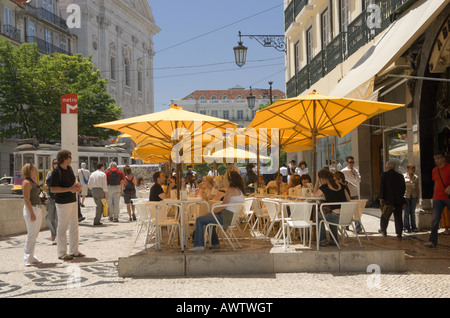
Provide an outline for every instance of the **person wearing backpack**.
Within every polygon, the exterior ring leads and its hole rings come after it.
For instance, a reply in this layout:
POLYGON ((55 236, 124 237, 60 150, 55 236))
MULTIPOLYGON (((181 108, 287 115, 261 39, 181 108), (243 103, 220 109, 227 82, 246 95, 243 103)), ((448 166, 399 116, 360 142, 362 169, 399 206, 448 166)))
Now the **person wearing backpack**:
POLYGON ((127 166, 124 168, 125 180, 124 182, 125 186, 123 192, 124 202, 126 203, 128 215, 129 215, 129 221, 135 221, 136 219, 135 212, 135 208, 131 200, 132 199, 136 198, 136 180, 132 172, 131 167, 127 166))
POLYGON ((118 217, 119 219, 120 205, 120 197, 122 196, 124 184, 125 176, 121 170, 117 168, 117 162, 110 162, 109 169, 105 171, 107 178, 107 184, 108 190, 107 203, 110 210, 109 220, 113 222, 119 222, 118 217))

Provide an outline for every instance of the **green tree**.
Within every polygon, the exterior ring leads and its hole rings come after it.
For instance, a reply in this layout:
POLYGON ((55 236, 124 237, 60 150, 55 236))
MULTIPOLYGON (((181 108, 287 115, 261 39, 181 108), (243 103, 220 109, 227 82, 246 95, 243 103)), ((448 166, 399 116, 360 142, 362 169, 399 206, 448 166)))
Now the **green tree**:
POLYGON ((35 44, 23 44, 19 47, 14 47, 7 41, 0 39, 0 124, 2 128, 0 132, 0 139, 15 137, 36 138, 42 141, 54 139, 60 139, 61 129, 60 100, 61 96, 72 93, 78 93, 79 103, 79 134, 105 139, 113 135, 117 135, 116 131, 94 128, 93 125, 98 123, 116 120, 121 117, 121 109, 115 105, 115 102, 106 91, 107 80, 101 78, 100 72, 95 69, 90 57, 86 58, 79 54, 72 56, 62 54, 40 55, 35 44))

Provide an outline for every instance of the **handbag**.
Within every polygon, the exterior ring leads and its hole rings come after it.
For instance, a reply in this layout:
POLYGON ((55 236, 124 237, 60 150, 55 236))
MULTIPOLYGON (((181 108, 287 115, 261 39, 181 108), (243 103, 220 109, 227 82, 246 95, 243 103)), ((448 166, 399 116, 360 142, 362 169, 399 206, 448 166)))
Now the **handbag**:
MULTIPOLYGON (((441 177, 439 166, 438 169, 438 173, 444 188, 444 192, 446 187, 443 181, 442 176, 441 177)), ((450 199, 450 195, 447 195, 449 199, 450 199)))
POLYGON ((103 215, 104 217, 108 216, 109 212, 108 214, 108 206, 107 201, 104 197, 103 199, 101 199, 103 206, 103 215))
POLYGON ((46 204, 47 199, 48 199, 46 195, 35 181, 30 178, 26 178, 28 181, 32 183, 32 185, 39 189, 40 191, 39 195, 41 202, 42 205, 46 205, 47 203, 46 204))

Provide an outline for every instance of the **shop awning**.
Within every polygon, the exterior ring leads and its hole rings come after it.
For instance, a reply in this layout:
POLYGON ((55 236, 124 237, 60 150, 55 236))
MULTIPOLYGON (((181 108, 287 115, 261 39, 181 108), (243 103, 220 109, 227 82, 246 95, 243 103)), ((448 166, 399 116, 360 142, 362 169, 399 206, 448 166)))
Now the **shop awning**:
POLYGON ((372 94, 373 90, 375 76, 379 74, 397 60, 419 37, 429 26, 445 7, 448 3, 448 0, 421 0, 410 11, 390 25, 387 29, 366 53, 335 87, 328 95, 361 99, 365 99, 372 94))

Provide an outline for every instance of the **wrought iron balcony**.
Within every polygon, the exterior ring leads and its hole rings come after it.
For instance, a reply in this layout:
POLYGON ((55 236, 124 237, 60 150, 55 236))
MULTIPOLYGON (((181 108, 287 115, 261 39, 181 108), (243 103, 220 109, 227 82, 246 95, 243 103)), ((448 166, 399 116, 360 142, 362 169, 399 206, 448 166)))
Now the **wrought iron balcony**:
POLYGON ((47 42, 43 39, 34 36, 30 36, 26 38, 26 42, 31 43, 36 43, 37 45, 38 50, 42 52, 43 53, 51 55, 51 54, 55 53, 59 53, 69 55, 71 55, 71 53, 50 43, 47 42))
POLYGON ((32 6, 29 3, 26 8, 27 12, 28 12, 33 16, 38 19, 46 21, 54 25, 55 26, 60 28, 67 32, 70 30, 69 29, 65 20, 61 17, 43 8, 39 8, 32 6))
POLYGON ((13 26, 9 25, 5 25, 1 26, 0 24, 0 33, 5 35, 19 42, 21 42, 21 31, 13 26))

